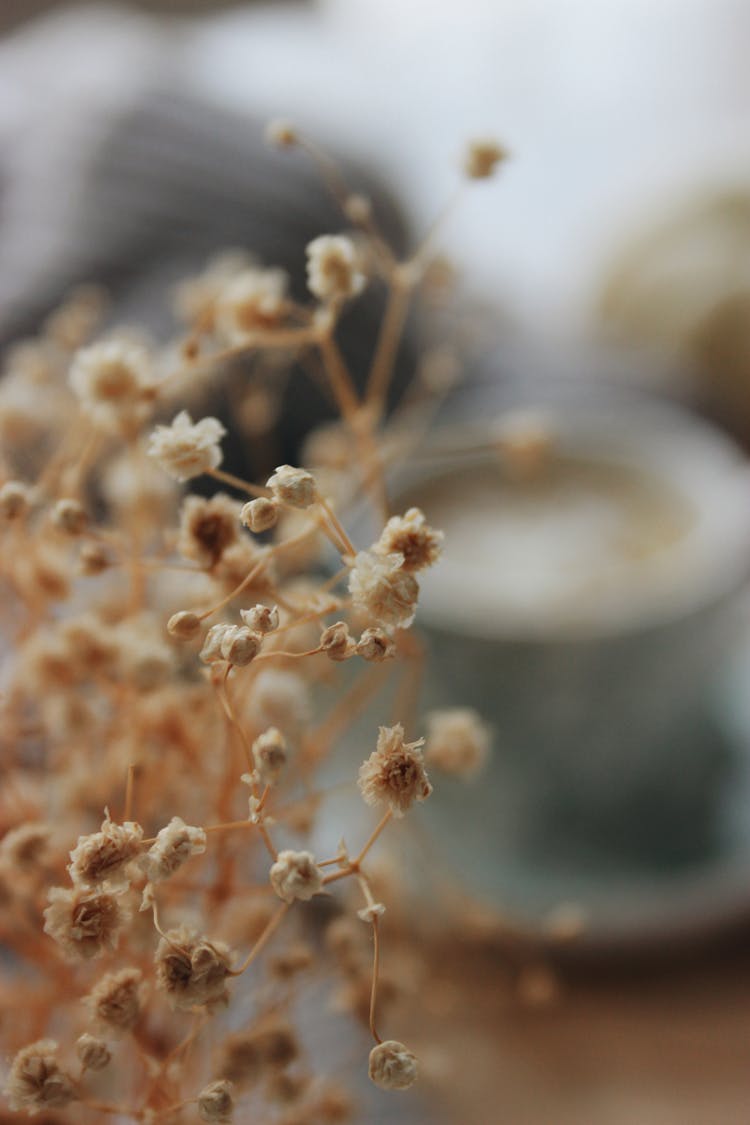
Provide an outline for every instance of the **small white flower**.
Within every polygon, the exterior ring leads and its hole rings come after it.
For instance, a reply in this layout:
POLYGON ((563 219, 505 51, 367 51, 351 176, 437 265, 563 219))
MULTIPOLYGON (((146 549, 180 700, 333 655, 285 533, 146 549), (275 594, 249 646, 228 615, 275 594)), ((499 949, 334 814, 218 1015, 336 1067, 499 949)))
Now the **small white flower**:
POLYGON ((223 425, 214 417, 207 417, 194 424, 187 411, 181 411, 169 426, 159 425, 151 435, 148 452, 151 457, 155 458, 170 475, 179 481, 185 481, 219 466, 222 460, 222 452, 219 444, 226 431, 223 425))
POLYGON ((306 851, 296 852, 292 850, 282 850, 270 870, 269 877, 273 888, 277 895, 288 903, 298 900, 307 901, 322 890, 322 873, 315 863, 313 855, 306 851))
POLYGON ((356 248, 351 239, 340 235, 323 235, 312 241, 306 248, 308 286, 313 295, 324 301, 350 298, 359 294, 364 289, 366 278, 360 267, 356 248))

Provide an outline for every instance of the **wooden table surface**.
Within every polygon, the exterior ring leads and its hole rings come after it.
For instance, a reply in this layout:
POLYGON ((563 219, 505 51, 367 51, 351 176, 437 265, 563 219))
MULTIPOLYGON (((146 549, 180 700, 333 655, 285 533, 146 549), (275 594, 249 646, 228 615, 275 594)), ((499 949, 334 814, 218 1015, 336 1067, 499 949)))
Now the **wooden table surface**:
POLYGON ((668 949, 653 963, 586 966, 580 963, 567 971, 559 999, 537 1007, 522 1003, 509 983, 504 960, 490 950, 468 950, 433 959, 429 987, 421 989, 421 1008, 412 1008, 409 1031, 423 1058, 423 1081, 433 1108, 427 1119, 458 1125, 746 1125, 750 1122, 750 936, 671 961, 668 949))

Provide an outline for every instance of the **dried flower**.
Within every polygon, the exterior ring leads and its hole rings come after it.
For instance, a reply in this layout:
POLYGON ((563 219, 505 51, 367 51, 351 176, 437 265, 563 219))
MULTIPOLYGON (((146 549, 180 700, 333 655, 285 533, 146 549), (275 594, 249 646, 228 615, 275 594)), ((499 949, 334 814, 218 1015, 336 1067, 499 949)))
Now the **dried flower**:
POLYGON ((322 890, 322 872, 316 865, 312 853, 305 851, 282 850, 278 855, 269 872, 271 885, 278 896, 288 903, 298 900, 307 901, 322 890))
POLYGON ((166 827, 160 830, 153 845, 141 859, 140 863, 149 882, 157 882, 168 878, 192 856, 203 854, 206 849, 206 833, 202 828, 189 826, 179 817, 175 815, 166 827))
POLYGON ((251 631, 263 635, 271 633, 279 627, 279 612, 277 607, 269 607, 258 603, 250 609, 240 611, 240 615, 244 623, 251 631))
POLYGON ((358 226, 362 226, 370 222, 372 215, 372 201, 366 196, 356 193, 352 193, 345 199, 343 209, 348 219, 354 224, 358 226))
POLYGON ((381 555, 371 551, 363 551, 356 554, 349 578, 349 588, 354 604, 361 609, 371 618, 382 625, 408 627, 415 616, 419 587, 415 577, 403 569, 403 558, 402 554, 381 555))
POLYGON ((88 1070, 97 1071, 104 1069, 111 1060, 111 1053, 106 1043, 102 1040, 88 1033, 83 1033, 76 1042, 76 1052, 83 1068, 88 1070))
POLYGON ((171 616, 167 623, 167 631, 172 636, 182 640, 188 640, 193 638, 200 632, 201 624, 201 619, 194 613, 190 611, 179 611, 171 616))
POLYGON ((205 663, 215 663, 223 661, 225 659, 222 653, 222 642, 227 634, 231 635, 237 627, 227 623, 218 623, 210 628, 205 638, 203 646, 200 653, 200 659, 205 663))
POLYGON ((178 929, 168 931, 160 941, 155 956, 157 985, 168 995, 173 1007, 188 1010, 196 1006, 204 1005, 210 1008, 227 1000, 226 978, 230 971, 230 950, 224 943, 209 941, 192 928, 183 925, 178 929))
POLYGON ((71 862, 68 868, 72 881, 82 887, 97 887, 106 882, 113 888, 127 887, 130 883, 126 868, 139 853, 143 831, 140 825, 130 821, 120 826, 112 821, 107 814, 98 833, 79 837, 76 848, 70 852, 71 862))
POLYGON ((359 294, 365 286, 365 276, 360 267, 356 248, 351 239, 341 235, 323 235, 313 240, 306 248, 308 286, 313 295, 323 301, 351 298, 359 294))
POLYGON ((52 522, 55 527, 67 534, 73 536, 81 535, 88 525, 88 516, 82 504, 77 499, 65 498, 57 501, 52 510, 52 522))
POLYGON ((417 1079, 417 1057, 399 1041, 387 1040, 377 1045, 371 1050, 369 1058, 369 1076, 375 1085, 387 1090, 398 1090, 410 1088, 417 1079))
POLYGON ((314 477, 304 469, 296 468, 289 465, 283 465, 276 468, 275 473, 267 480, 267 485, 271 490, 276 500, 295 508, 305 509, 311 506, 317 499, 317 490, 314 477))
POLYGON ((386 802, 394 816, 401 817, 415 801, 423 801, 431 794, 432 787, 424 767, 421 749, 424 739, 405 744, 403 727, 398 724, 392 727, 380 727, 376 749, 360 768, 358 785, 367 804, 374 805, 386 802))
POLYGON ((261 649, 263 639, 261 635, 253 632, 245 626, 232 626, 223 633, 221 641, 221 652, 222 658, 231 664, 238 666, 246 666, 254 659, 261 649))
POLYGON ((9 830, 0 842, 0 865, 22 872, 29 872, 38 868, 49 849, 52 830, 47 824, 32 822, 19 825, 9 830))
POLYGON ((364 630, 356 646, 356 651, 358 655, 368 662, 378 663, 395 656, 396 647, 392 639, 382 628, 371 627, 364 630))
POLYGON ((417 508, 411 508, 402 516, 394 516, 388 520, 374 549, 380 555, 401 554, 403 558, 402 569, 411 572, 421 570, 434 564, 438 559, 442 549, 443 533, 433 529, 427 524, 423 513, 417 508))
POLYGON ((45 924, 44 931, 58 943, 67 957, 72 960, 86 960, 98 957, 116 948, 123 928, 129 919, 129 912, 117 896, 108 892, 88 892, 78 887, 70 889, 52 887, 48 894, 49 904, 44 911, 45 924))
POLYGON ((215 327, 215 309, 218 298, 232 279, 249 267, 254 265, 255 259, 245 251, 237 249, 229 249, 212 256, 202 272, 179 283, 175 292, 175 307, 178 317, 204 331, 213 331, 215 327))
POLYGON ((9 521, 19 519, 25 515, 31 506, 32 498, 32 490, 22 482, 14 480, 5 482, 0 488, 0 517, 9 521))
POLYGON ((103 544, 92 542, 81 545, 79 559, 80 573, 86 576, 96 576, 111 566, 111 558, 107 549, 103 544))
POLYGON ((507 160, 509 154, 506 149, 495 141, 489 140, 476 140, 469 145, 465 158, 464 169, 467 176, 472 179, 482 179, 490 177, 494 172, 497 165, 501 162, 507 160))
POLYGON ((475 776, 485 764, 489 753, 490 738, 488 730, 476 712, 470 709, 453 708, 432 712, 427 718, 428 732, 425 753, 427 763, 448 774, 464 779, 469 779, 475 776))
POLYGON ((70 385, 85 409, 98 421, 107 424, 123 419, 138 419, 145 400, 144 394, 152 385, 149 354, 141 345, 125 339, 113 339, 96 343, 77 352, 70 370, 70 385))
POLYGON ((278 520, 279 510, 277 501, 271 498, 259 497, 244 504, 240 513, 240 521, 253 532, 258 534, 271 529, 275 526, 278 520))
POLYGON ((224 1079, 213 1082, 204 1088, 198 1096, 198 1111, 202 1121, 224 1124, 232 1120, 234 1109, 234 1101, 232 1095, 232 1084, 224 1079))
POLYGON ((192 495, 184 500, 181 511, 179 536, 177 546, 182 555, 197 562, 202 566, 214 567, 226 549, 238 541, 240 505, 224 493, 218 493, 209 499, 192 495))
POLYGON ((271 727, 256 738, 252 745, 252 752, 256 770, 262 783, 266 785, 273 785, 277 783, 280 775, 286 765, 288 754, 286 741, 281 733, 277 728, 271 727))
POLYGON ((77 1097, 74 1081, 61 1067, 57 1059, 58 1045, 54 1040, 40 1040, 21 1049, 13 1059, 4 1090, 13 1111, 25 1110, 32 1115, 42 1109, 64 1108, 77 1097))
POLYGON ((254 690, 249 701, 248 715, 258 728, 277 726, 288 738, 295 738, 309 717, 310 709, 309 689, 304 679, 297 673, 286 669, 266 668, 258 673, 254 682, 254 690))
POLYGON ((346 622, 339 621, 325 629, 322 633, 320 639, 320 647, 327 657, 333 661, 340 662, 346 660, 354 655, 356 648, 356 643, 350 635, 346 622))
POLYGON ((140 1014, 142 973, 137 968, 125 968, 118 971, 107 974, 98 981, 86 999, 87 1004, 98 1024, 104 1027, 110 1032, 123 1033, 131 1030, 137 1022, 140 1014))
POLYGON ((219 443, 226 432, 222 424, 214 417, 207 417, 194 424, 188 411, 181 411, 169 426, 159 425, 151 435, 148 454, 159 462, 168 474, 179 481, 185 481, 218 467, 223 459, 219 443))
POLYGON ((288 276, 284 270, 255 268, 245 270, 232 279, 216 300, 216 328, 231 344, 240 345, 250 340, 256 331, 275 327, 284 316, 287 306, 288 276))
POLYGON ((229 1037, 224 1044, 219 1072, 225 1078, 239 1085, 246 1085, 256 1081, 267 1071, 273 1072, 286 1067, 296 1059, 299 1053, 299 1044, 293 1029, 287 1021, 275 1015, 269 1015, 262 1018, 255 1027, 229 1037))

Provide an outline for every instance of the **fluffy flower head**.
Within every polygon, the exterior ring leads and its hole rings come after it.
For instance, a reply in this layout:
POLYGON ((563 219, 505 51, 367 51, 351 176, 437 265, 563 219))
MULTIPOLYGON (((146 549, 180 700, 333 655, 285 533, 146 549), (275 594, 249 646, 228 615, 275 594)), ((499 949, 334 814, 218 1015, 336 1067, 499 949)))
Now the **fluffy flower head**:
POLYGON ((404 742, 404 731, 400 723, 392 727, 380 727, 376 749, 360 767, 358 784, 364 799, 369 805, 387 804, 394 816, 401 817, 415 801, 423 801, 431 794, 432 787, 424 767, 422 752, 423 739, 410 743, 404 742))
POLYGON ((340 235, 323 235, 312 241, 306 248, 308 288, 319 300, 346 299, 358 295, 364 287, 366 278, 360 267, 356 247, 350 238, 340 235))
POLYGON ((416 1056, 397 1040, 387 1040, 377 1045, 371 1050, 369 1058, 369 1075, 374 1084, 383 1089, 392 1090, 408 1089, 416 1082, 418 1070, 416 1056))
POLYGON ((159 462, 166 472, 177 480, 182 482, 218 467, 223 459, 219 443, 226 431, 222 424, 214 417, 206 417, 194 424, 188 411, 181 411, 169 426, 159 425, 151 435, 148 453, 159 462))

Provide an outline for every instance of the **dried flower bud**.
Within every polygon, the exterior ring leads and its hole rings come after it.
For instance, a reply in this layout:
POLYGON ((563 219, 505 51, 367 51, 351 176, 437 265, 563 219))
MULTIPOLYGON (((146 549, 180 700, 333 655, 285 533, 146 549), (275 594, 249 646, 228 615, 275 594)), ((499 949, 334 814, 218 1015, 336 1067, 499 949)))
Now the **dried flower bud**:
POLYGON ((144 401, 144 394, 152 384, 150 373, 151 362, 147 351, 139 344, 123 339, 110 339, 93 344, 77 352, 70 369, 70 384, 86 411, 99 421, 108 424, 121 418, 137 418, 144 401))
POLYGON ((403 727, 398 724, 392 727, 380 727, 376 749, 360 767, 358 784, 366 803, 372 805, 386 802, 394 816, 401 817, 415 801, 423 801, 431 794, 432 787, 424 767, 421 749, 424 739, 405 744, 403 727))
POLYGON ((252 268, 243 271, 229 281, 219 294, 216 303, 216 325, 218 333, 233 345, 241 345, 251 340, 254 333, 275 327, 283 318, 287 309, 287 291, 289 279, 284 270, 275 268, 270 269, 252 268))
POLYGON ((375 627, 364 630, 356 646, 356 651, 358 655, 368 662, 378 663, 394 657, 396 652, 396 647, 390 636, 382 629, 375 627))
POLYGON ((295 128, 290 122, 280 119, 270 121, 266 127, 265 136, 267 143, 275 147, 282 148, 288 148, 293 147, 298 144, 298 135, 295 128))
POLYGON ((116 895, 105 892, 94 893, 85 891, 77 887, 71 889, 52 887, 48 894, 49 904, 44 911, 45 924, 44 931, 58 943, 67 957, 72 960, 86 960, 96 958, 116 948, 123 928, 129 919, 129 912, 116 895))
POLYGON ((471 143, 465 156, 464 169, 467 176, 472 179, 482 179, 490 177, 499 163, 508 159, 508 153, 506 149, 493 140, 479 140, 471 143))
POLYGON ((219 1072, 223 1077, 239 1085, 247 1085, 258 1080, 266 1072, 274 1073, 290 1065, 299 1055, 299 1045, 293 1029, 288 1022, 273 1014, 262 1018, 254 1027, 231 1036, 224 1042, 219 1072))
POLYGON ((316 865, 312 854, 306 851, 296 852, 292 850, 284 850, 279 853, 269 872, 271 885, 278 896, 288 903, 298 900, 307 901, 322 890, 322 872, 316 865))
POLYGON ((218 493, 209 499, 193 495, 185 497, 180 514, 180 526, 177 548, 182 555, 206 567, 212 567, 216 565, 225 551, 239 540, 238 518, 241 510, 239 503, 223 493, 218 493))
POLYGON ((254 533, 261 533, 274 527, 278 520, 279 510, 277 502, 271 498, 260 497, 245 503, 240 512, 240 522, 254 533))
POLYGON ((419 508, 411 508, 402 516, 395 516, 389 519, 374 549, 380 555, 401 554, 403 558, 402 569, 409 572, 418 571, 434 564, 438 559, 442 550, 443 532, 433 530, 426 522, 424 515, 419 508))
POLYGON ((92 542, 82 544, 79 556, 79 562, 80 572, 86 576, 96 576, 111 566, 111 559, 109 553, 103 544, 92 542))
POLYGON ((388 1040, 377 1045, 371 1050, 369 1058, 369 1076, 375 1085, 387 1090, 398 1090, 410 1088, 417 1079, 417 1057, 398 1041, 388 1040))
POLYGON ((262 645, 262 637, 244 626, 233 626, 223 634, 221 642, 221 654, 224 660, 233 665, 242 667, 248 665, 258 654, 262 645))
POLYGON ((306 248, 308 286, 313 295, 323 301, 351 298, 359 294, 365 286, 365 276, 360 267, 357 250, 352 240, 344 236, 323 235, 313 240, 306 248))
POLYGON ((0 842, 0 865, 22 872, 29 872, 37 869, 49 849, 52 830, 47 824, 31 822, 16 826, 8 831, 0 842))
POLYGON ((201 619, 194 613, 190 611, 179 611, 171 616, 167 623, 167 630, 170 635, 181 640, 188 640, 193 638, 200 632, 201 626, 201 619))
POLYGON ((361 194, 353 194, 347 197, 344 203, 344 212, 347 218, 355 225, 360 226, 369 223, 372 217, 372 201, 367 197, 361 194))
POLYGON ((168 474, 178 481, 185 481, 218 467, 222 460, 222 452, 219 444, 226 431, 223 425, 214 417, 207 417, 194 424, 188 412, 182 410, 169 426, 159 425, 151 435, 148 454, 157 460, 168 474))
POLYGON ((232 1084, 225 1079, 221 1079, 210 1084, 203 1089, 198 1097, 198 1110, 201 1120, 222 1125, 231 1121, 234 1110, 234 1101, 232 1095, 232 1084))
POLYGON ((139 853, 143 831, 139 824, 130 821, 120 826, 113 822, 107 815, 98 833, 79 837, 76 848, 70 852, 71 862, 68 868, 72 881, 82 887, 97 887, 106 882, 113 888, 127 887, 130 881, 126 868, 139 853))
POLYGON ((40 1040, 21 1049, 13 1059, 4 1090, 12 1110, 28 1112, 34 1114, 42 1109, 64 1108, 77 1097, 73 1079, 61 1068, 57 1058, 58 1044, 52 1040, 40 1040))
POLYGON ((402 554, 381 555, 371 551, 362 551, 356 555, 349 577, 349 588, 354 604, 376 621, 387 626, 408 627, 414 618, 419 591, 419 586, 415 578, 403 569, 403 558, 402 554))
POLYGON ((490 742, 489 732, 476 712, 470 709, 454 708, 432 712, 427 718, 428 732, 425 753, 425 759, 429 766, 434 766, 445 773, 464 779, 470 779, 480 772, 488 757, 490 742))
POLYGON ((195 1006, 205 1005, 210 1008, 227 1000, 226 978, 230 970, 230 949, 223 943, 209 941, 194 930, 184 925, 178 929, 168 931, 160 941, 155 956, 157 985, 168 995, 173 1007, 188 1010, 195 1006))
POLYGON ((76 1052, 83 1068, 87 1070, 98 1071, 104 1069, 111 1060, 111 1053, 106 1043, 102 1040, 88 1033, 83 1033, 76 1042, 76 1052))
POLYGON ((256 770, 262 783, 268 785, 276 784, 286 764, 288 758, 287 745, 283 736, 277 728, 271 727, 256 738, 252 746, 252 752, 256 770))
POLYGON ((191 856, 203 854, 206 849, 206 833, 202 828, 189 826, 179 817, 175 816, 166 827, 160 830, 153 845, 141 859, 140 864, 149 882, 153 883, 166 879, 182 866, 191 856))
POLYGON ((77 499, 65 498, 57 501, 52 510, 52 522, 55 527, 69 535, 76 536, 81 535, 88 525, 88 516, 82 504, 77 499))
POLYGON ((86 1003, 97 1023, 108 1030, 119 1034, 131 1030, 137 1022, 140 1014, 140 1000, 142 976, 141 971, 135 968, 126 968, 107 974, 100 979, 86 998, 86 1003))
POLYGON ((273 632, 279 627, 279 612, 277 607, 270 607, 259 604, 249 609, 240 611, 240 615, 245 625, 254 632, 263 635, 273 632))
POLYGON ((218 623, 210 628, 207 634, 202 648, 200 654, 200 658, 203 662, 208 664, 220 662, 225 659, 222 653, 222 643, 226 635, 232 633, 237 627, 227 623, 218 623))
POLYGON ((267 484, 277 500, 294 508, 305 509, 311 506, 317 500, 317 491, 315 479, 310 473, 303 469, 293 467, 289 465, 283 465, 276 468, 275 473, 268 479, 267 484))
POLYGON ((19 481, 11 480, 5 482, 0 488, 0 517, 9 521, 22 518, 28 511, 32 501, 32 493, 30 487, 19 481))
POLYGON ((346 660, 353 656, 356 648, 356 644, 350 635, 346 622, 339 621, 325 629, 322 633, 320 639, 320 647, 329 659, 339 662, 346 660))

